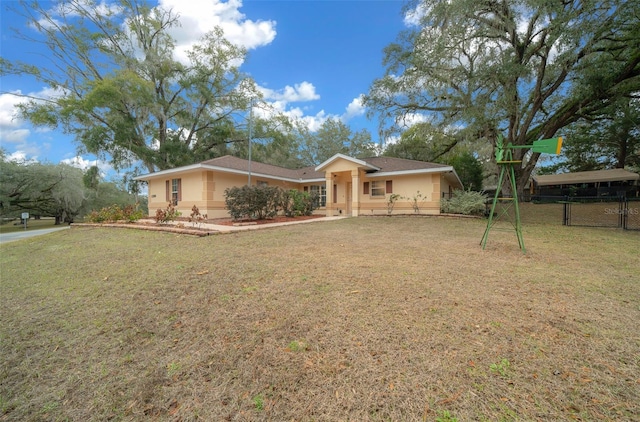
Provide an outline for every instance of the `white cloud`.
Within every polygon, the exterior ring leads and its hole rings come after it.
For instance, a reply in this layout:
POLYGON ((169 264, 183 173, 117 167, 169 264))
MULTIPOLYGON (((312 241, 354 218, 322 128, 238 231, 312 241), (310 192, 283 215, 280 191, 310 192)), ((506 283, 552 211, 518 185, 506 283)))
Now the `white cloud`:
POLYGON ((76 156, 69 159, 65 159, 61 160, 61 163, 69 165, 73 167, 79 168, 83 170, 87 170, 89 168, 98 164, 98 160, 86 160, 81 156, 76 156))
POLYGON ((320 95, 316 94, 315 87, 311 82, 304 81, 292 87, 288 85, 283 89, 278 91, 269 89, 264 87, 258 87, 266 100, 272 100, 275 102, 281 102, 285 103, 294 102, 303 102, 316 100, 320 99, 320 95))
POLYGON ((426 15, 428 11, 427 7, 424 3, 420 2, 417 7, 406 12, 404 18, 404 22, 405 26, 419 26, 422 18, 426 15))
POLYGON ((31 133, 29 129, 24 129, 8 130, 0 129, 0 139, 2 142, 17 143, 24 143, 27 139, 30 133, 31 133))
POLYGON ((363 95, 361 95, 354 99, 353 99, 351 103, 347 106, 346 111, 343 116, 343 120, 347 121, 352 118, 359 116, 364 115, 365 111, 365 108, 363 104, 363 95))
POLYGON ((64 92, 63 90, 46 87, 37 92, 32 92, 24 95, 21 90, 15 90, 0 94, 0 131, 4 131, 13 128, 19 128, 24 125, 24 121, 18 117, 17 106, 22 103, 35 99, 50 99, 62 96, 64 92))
MULTIPOLYGON (((322 110, 315 115, 300 116, 299 119, 301 121, 306 125, 311 132, 315 132, 319 130, 323 123, 330 118, 334 118, 336 116, 328 115, 322 110)), ((294 111, 299 112, 299 108, 294 111)), ((301 110, 299 114, 302 114, 301 110)))
POLYGON ((407 129, 419 123, 423 123, 429 121, 429 117, 427 115, 415 113, 408 113, 400 117, 396 118, 396 125, 403 129, 407 129))
POLYGON ((287 85, 283 89, 275 90, 258 86, 258 90, 263 94, 264 101, 262 105, 258 104, 254 107, 253 112, 254 116, 265 119, 268 119, 276 115, 284 115, 292 121, 296 121, 303 124, 312 132, 317 131, 324 122, 329 118, 339 118, 339 116, 327 114, 324 110, 321 110, 314 115, 308 115, 308 109, 297 107, 290 107, 290 103, 314 101, 320 99, 320 95, 316 91, 315 87, 311 82, 304 81, 291 86, 287 85))
POLYGON ((387 147, 385 146, 396 144, 401 138, 401 137, 396 135, 392 135, 387 137, 384 139, 384 146, 387 147))
POLYGON ((22 94, 20 90, 18 90, 7 93, 0 94, 0 130, 4 132, 5 129, 19 127, 22 123, 18 118, 16 111, 16 107, 19 103, 24 102, 24 99, 18 96, 22 94))
MULTIPOLYGON (((22 103, 38 98, 45 99, 50 99, 59 96, 64 93, 60 90, 47 87, 37 92, 32 92, 25 94, 20 90, 16 90, 0 94, 0 142, 5 146, 10 143, 15 151, 8 156, 13 157, 20 161, 38 161, 38 157, 51 146, 41 140, 37 143, 30 139, 35 130, 17 115, 17 106, 22 103)), ((40 134, 50 132, 51 128, 36 128, 35 132, 40 134)))
POLYGON ((37 157, 33 156, 29 158, 27 158, 27 153, 24 151, 16 151, 6 156, 7 161, 21 163, 37 163, 38 161, 37 157))
MULTIPOLYGON (((65 25, 65 21, 54 18, 57 16, 64 19, 77 17, 81 16, 77 5, 67 2, 61 2, 49 10, 50 19, 46 19, 42 18, 37 20, 37 24, 48 30, 58 28, 60 28, 65 25)), ((105 16, 111 14, 120 14, 123 10, 122 6, 115 3, 108 3, 104 0, 95 5, 95 9, 100 16, 105 16)), ((83 8, 94 7, 91 1, 78 1, 79 6, 83 8)))
POLYGON ((259 20, 255 21, 247 19, 245 15, 238 10, 242 7, 242 0, 231 0, 224 2, 217 0, 186 1, 182 0, 159 0, 158 5, 179 15, 180 26, 172 28, 169 32, 176 41, 177 60, 186 60, 186 54, 201 37, 218 26, 224 31, 225 38, 236 45, 251 49, 270 44, 276 37, 276 22, 259 20))
POLYGON ((75 156, 71 158, 61 160, 61 163, 69 165, 80 169, 84 171, 90 168, 90 167, 97 166, 99 170, 102 177, 106 177, 106 176, 113 168, 107 163, 103 161, 97 160, 88 160, 81 156, 75 156))
POLYGON ((338 118, 338 116, 328 115, 323 109, 314 115, 305 115, 306 111, 299 107, 289 108, 288 102, 283 100, 278 101, 266 101, 262 104, 256 104, 253 109, 253 113, 254 117, 265 119, 269 119, 277 115, 281 115, 286 117, 292 122, 296 121, 301 123, 313 132, 317 131, 324 122, 329 118, 338 118))

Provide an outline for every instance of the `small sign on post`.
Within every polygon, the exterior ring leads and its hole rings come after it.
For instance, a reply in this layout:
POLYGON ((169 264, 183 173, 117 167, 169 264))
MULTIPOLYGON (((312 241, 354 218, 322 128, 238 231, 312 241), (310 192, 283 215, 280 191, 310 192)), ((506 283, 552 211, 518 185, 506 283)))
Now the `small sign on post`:
POLYGON ((27 221, 29 218, 29 213, 27 212, 23 212, 21 215, 21 217, 24 222, 24 227, 26 231, 27 228, 27 221))

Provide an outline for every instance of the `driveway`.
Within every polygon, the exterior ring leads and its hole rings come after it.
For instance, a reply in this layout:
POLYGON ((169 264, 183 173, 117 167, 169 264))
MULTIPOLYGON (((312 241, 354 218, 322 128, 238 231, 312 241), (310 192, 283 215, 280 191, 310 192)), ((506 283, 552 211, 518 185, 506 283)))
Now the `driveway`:
POLYGON ((13 241, 24 239, 31 237, 45 234, 65 229, 69 229, 69 225, 65 225, 65 226, 53 228, 36 230, 24 231, 0 234, 0 243, 5 243, 13 241))

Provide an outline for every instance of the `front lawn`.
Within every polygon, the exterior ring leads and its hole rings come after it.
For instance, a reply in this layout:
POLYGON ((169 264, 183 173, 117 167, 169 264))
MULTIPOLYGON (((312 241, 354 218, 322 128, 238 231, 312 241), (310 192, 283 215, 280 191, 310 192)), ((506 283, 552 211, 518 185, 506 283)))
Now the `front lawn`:
POLYGON ((79 227, 0 246, 1 293, 0 352, 0 420, 56 420, 354 421, 449 421, 572 420, 640 420, 640 269, 638 232, 531 224, 523 226, 527 255, 520 252, 514 232, 492 231, 485 251, 480 246, 485 220, 424 217, 362 217, 200 238, 176 234, 91 227, 79 227))

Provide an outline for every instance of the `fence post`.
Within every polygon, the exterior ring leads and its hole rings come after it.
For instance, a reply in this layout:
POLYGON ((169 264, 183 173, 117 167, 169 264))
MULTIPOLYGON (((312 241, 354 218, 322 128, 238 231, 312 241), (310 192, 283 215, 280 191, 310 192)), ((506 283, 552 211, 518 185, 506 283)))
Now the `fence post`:
POLYGON ((569 226, 570 204, 568 200, 568 196, 565 196, 565 200, 563 206, 563 225, 565 226, 569 226))

